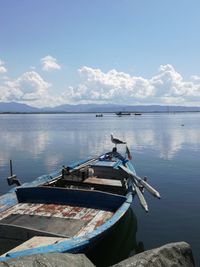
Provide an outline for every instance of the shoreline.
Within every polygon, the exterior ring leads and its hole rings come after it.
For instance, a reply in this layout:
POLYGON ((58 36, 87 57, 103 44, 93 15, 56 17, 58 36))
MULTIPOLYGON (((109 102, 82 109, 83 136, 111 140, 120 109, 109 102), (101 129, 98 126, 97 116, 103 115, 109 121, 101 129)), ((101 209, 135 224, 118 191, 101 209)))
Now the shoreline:
MULTIPOLYGON (((0 112, 0 115, 9 114, 28 114, 26 115, 33 114, 95 114, 99 113, 104 114, 111 114, 116 115, 114 111, 102 112, 103 111, 81 112, 67 112, 63 111, 53 112, 49 111, 45 112, 12 112, 6 111, 4 112, 0 112)), ((144 114, 165 114, 188 113, 200 113, 200 111, 140 111, 141 115, 144 114)), ((127 112, 132 113, 128 116, 134 115, 139 112, 135 111, 129 111, 127 112)))

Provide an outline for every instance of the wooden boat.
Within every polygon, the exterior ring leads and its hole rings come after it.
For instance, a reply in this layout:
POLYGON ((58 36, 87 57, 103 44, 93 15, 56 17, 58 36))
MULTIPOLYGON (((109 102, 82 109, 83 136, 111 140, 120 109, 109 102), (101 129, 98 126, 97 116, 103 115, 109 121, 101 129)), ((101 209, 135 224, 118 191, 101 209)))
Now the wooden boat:
MULTIPOLYGON (((113 226, 122 218, 129 208, 136 193, 144 201, 141 191, 142 185, 140 178, 136 176, 134 168, 127 156, 122 156, 115 147, 112 151, 95 158, 88 159, 71 165, 51 174, 39 177, 32 182, 21 185, 13 189, 6 194, 0 197, 0 261, 5 261, 11 258, 39 253, 60 252, 84 253, 91 249, 99 239, 101 239, 111 231, 113 226)), ((10 185, 12 177, 16 180, 16 176, 12 175, 9 179, 10 185)), ((140 202, 144 208, 145 203, 140 202)))

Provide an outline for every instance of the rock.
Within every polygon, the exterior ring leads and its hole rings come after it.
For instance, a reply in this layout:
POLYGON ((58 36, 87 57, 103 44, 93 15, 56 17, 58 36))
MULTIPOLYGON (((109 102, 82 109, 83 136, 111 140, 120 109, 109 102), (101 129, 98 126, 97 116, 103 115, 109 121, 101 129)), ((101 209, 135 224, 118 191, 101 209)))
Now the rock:
POLYGON ((59 253, 50 253, 48 254, 41 254, 26 256, 8 260, 8 261, 0 263, 0 267, 94 267, 94 266, 88 258, 83 254, 79 254, 59 253))
POLYGON ((176 243, 173 243, 167 244, 161 247, 146 251, 129 258, 115 265, 112 266, 114 267, 168 267, 194 267, 195 265, 192 253, 192 251, 189 244, 185 242, 180 242, 176 243))
MULTIPOLYGON (((174 243, 168 244, 158 248, 143 252, 127 259, 117 264, 113 265, 113 267, 194 267, 195 265, 190 245, 185 242, 174 243)), ((94 267, 93 263, 83 254, 56 253, 50 253, 48 254, 41 254, 33 255, 11 259, 5 262, 0 262, 0 267, 94 267)))

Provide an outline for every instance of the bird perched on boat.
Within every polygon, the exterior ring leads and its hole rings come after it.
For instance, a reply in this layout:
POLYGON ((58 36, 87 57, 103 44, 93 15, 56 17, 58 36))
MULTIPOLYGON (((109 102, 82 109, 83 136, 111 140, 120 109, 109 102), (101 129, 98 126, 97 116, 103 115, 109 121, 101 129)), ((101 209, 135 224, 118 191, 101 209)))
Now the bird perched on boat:
POLYGON ((126 142, 125 142, 113 137, 112 133, 111 135, 111 140, 115 145, 116 146, 118 144, 126 144, 126 142))

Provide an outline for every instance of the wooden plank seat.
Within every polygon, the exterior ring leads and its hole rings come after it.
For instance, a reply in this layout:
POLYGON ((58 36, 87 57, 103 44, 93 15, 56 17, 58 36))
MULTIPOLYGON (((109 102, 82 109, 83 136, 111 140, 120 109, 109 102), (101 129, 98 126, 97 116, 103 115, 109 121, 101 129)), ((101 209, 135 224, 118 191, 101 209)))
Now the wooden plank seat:
POLYGON ((84 183, 86 183, 100 185, 108 186, 121 187, 122 185, 120 180, 110 179, 98 178, 100 177, 96 178, 98 177, 90 177, 86 179, 85 178, 84 183))
POLYGON ((66 238, 57 237, 41 236, 35 236, 31 238, 24 242, 18 246, 8 251, 6 251, 6 253, 0 256, 6 256, 7 253, 21 251, 19 250, 24 250, 33 248, 37 248, 37 247, 50 245, 58 243, 58 242, 66 240, 66 238))
POLYGON ((39 235, 44 237, 67 238, 66 236, 62 234, 52 233, 45 231, 17 225, 12 225, 4 223, 0 223, 0 254, 3 254, 8 251, 28 240, 33 237, 39 235))

